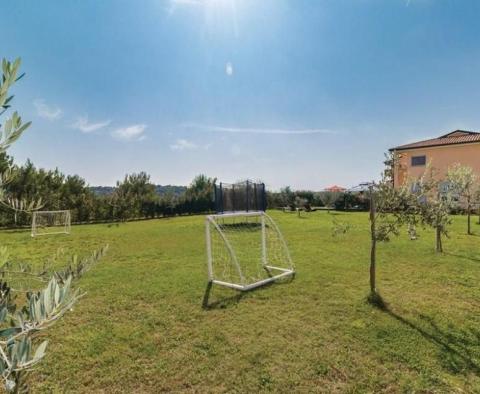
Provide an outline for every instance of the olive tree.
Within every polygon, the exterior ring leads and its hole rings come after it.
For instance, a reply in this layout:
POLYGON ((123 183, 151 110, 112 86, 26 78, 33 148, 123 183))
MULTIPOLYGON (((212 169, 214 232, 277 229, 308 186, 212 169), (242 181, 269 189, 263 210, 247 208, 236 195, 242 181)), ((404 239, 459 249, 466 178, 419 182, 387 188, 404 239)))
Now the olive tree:
POLYGON ((447 175, 447 181, 452 193, 459 199, 459 202, 466 211, 467 215, 467 234, 471 236, 471 214, 472 208, 478 189, 477 177, 472 168, 468 166, 464 166, 460 164, 456 164, 453 166, 448 168, 447 175))
POLYGON ((330 209, 334 209, 336 201, 344 194, 343 192, 327 190, 320 192, 320 197, 323 203, 330 213, 330 209))
POLYGON ((290 187, 291 186, 287 186, 280 189, 280 199, 283 206, 284 207, 288 207, 290 208, 294 207, 295 203, 295 194, 290 187))
MULTIPOLYGON (((26 374, 43 359, 47 346, 47 340, 40 341, 39 336, 63 316, 81 296, 79 290, 72 287, 72 281, 80 276, 95 262, 102 256, 106 249, 95 253, 87 259, 79 260, 75 257, 63 270, 51 271, 44 269, 36 273, 24 265, 16 266, 5 248, 0 248, 0 375, 3 380, 7 392, 17 393, 29 391, 25 379, 26 374), (14 288, 16 276, 25 276, 36 279, 41 283, 46 282, 40 290, 29 289, 23 293, 22 289, 14 288), (16 305, 23 299, 26 304, 22 307, 16 305), (22 293, 22 297, 17 298, 18 292, 22 293)), ((11 62, 4 59, 2 63, 2 77, 0 83, 0 117, 10 109, 13 96, 9 94, 9 90, 23 75, 19 75, 20 59, 11 62)), ((0 152, 4 153, 22 134, 30 126, 30 122, 24 123, 16 111, 0 125, 0 152)), ((38 208, 42 205, 36 201, 30 202, 11 198, 5 190, 5 186, 12 178, 12 170, 9 166, 0 173, 0 203, 14 210, 27 212, 38 208)))
POLYGON ((300 218, 301 216, 301 212, 302 210, 306 210, 306 208, 308 205, 308 200, 299 196, 296 196, 294 200, 294 205, 297 212, 298 217, 300 218))
POLYGON ((376 274, 377 258, 377 244, 380 242, 386 242, 390 241, 392 236, 398 236, 400 232, 400 228, 405 224, 415 226, 418 220, 418 211, 415 199, 407 185, 400 187, 394 187, 393 182, 386 172, 379 183, 372 182, 369 186, 370 209, 369 213, 370 229, 370 293, 369 300, 375 302, 380 300, 377 288, 376 274))
POLYGON ((426 170, 422 176, 411 184, 411 188, 415 197, 422 225, 432 227, 435 231, 435 249, 437 253, 443 252, 443 247, 442 236, 448 237, 448 226, 452 221, 450 215, 452 209, 455 205, 455 193, 449 182, 439 176, 437 171, 432 166, 428 165, 426 170))

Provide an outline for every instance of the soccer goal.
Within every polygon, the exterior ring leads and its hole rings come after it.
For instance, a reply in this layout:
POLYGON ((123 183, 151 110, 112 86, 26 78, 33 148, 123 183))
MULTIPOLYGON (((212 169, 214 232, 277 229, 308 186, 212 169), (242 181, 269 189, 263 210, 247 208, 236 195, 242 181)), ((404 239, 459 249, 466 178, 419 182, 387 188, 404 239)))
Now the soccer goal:
POLYGON ((294 276, 295 270, 286 243, 279 229, 273 220, 264 211, 248 211, 209 215, 206 219, 206 235, 209 279, 211 283, 243 291, 247 291, 288 276, 294 276))
POLYGON ((62 234, 69 234, 71 227, 71 216, 69 210, 60 210, 56 211, 34 211, 32 219, 32 227, 31 236, 33 237, 41 235, 62 234))

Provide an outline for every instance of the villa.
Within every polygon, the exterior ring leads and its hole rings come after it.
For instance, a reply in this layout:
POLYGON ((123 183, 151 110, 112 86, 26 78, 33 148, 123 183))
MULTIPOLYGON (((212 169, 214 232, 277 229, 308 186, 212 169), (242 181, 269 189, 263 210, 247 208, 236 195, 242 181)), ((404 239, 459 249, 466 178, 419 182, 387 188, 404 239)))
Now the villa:
POLYGON ((457 163, 471 167, 480 177, 480 133, 471 131, 456 130, 436 138, 411 143, 395 147, 389 150, 397 155, 397 161, 394 167, 394 185, 399 186, 405 183, 407 179, 421 177, 428 163, 437 170, 441 176, 445 175, 449 167, 457 163))

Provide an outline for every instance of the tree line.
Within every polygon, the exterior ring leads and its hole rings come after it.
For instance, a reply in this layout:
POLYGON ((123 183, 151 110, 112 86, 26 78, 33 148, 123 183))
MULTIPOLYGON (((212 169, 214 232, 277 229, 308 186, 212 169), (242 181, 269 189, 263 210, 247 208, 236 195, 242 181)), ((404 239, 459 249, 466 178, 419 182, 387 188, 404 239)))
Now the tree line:
POLYGON ((273 191, 267 192, 267 204, 269 208, 278 208, 294 210, 300 209, 307 211, 314 210, 315 208, 324 207, 339 210, 369 210, 369 200, 366 193, 357 193, 333 191, 326 191, 293 190, 288 186, 280 189, 278 192, 273 191))
MULTIPOLYGON (((152 183, 149 175, 144 172, 128 174, 108 193, 95 193, 83 178, 78 175, 65 175, 59 169, 49 170, 38 168, 29 160, 23 165, 15 165, 12 158, 4 152, 0 154, 0 172, 9 171, 9 179, 4 186, 4 192, 13 201, 33 200, 37 201, 41 210, 60 210, 67 209, 71 211, 72 222, 78 223, 120 221, 145 218, 151 218, 208 212, 214 209, 212 196, 215 179, 202 175, 197 175, 182 194, 175 193, 174 187, 163 194, 157 193, 158 186, 152 183)), ((9 205, 4 204, 0 206, 0 226, 22 226, 31 224, 31 212, 25 212, 21 210, 12 210, 9 205)))
MULTIPOLYGON (((21 165, 14 164, 12 157, 4 152, 0 152, 0 172, 9 172, 9 180, 4 185, 4 194, 14 201, 39 201, 40 210, 70 210, 73 223, 107 222, 166 217, 179 215, 198 214, 211 212, 215 209, 213 196, 215 179, 202 174, 195 177, 188 187, 160 187, 151 182, 150 176, 144 172, 128 174, 113 187, 90 187, 84 178, 78 175, 65 175, 58 168, 51 170, 36 167, 30 159, 21 165)), ((368 210, 368 199, 347 193, 317 192, 306 190, 293 190, 288 186, 276 191, 267 191, 267 208, 281 208, 309 210, 324 206, 334 209, 346 209, 354 207, 368 210)), ((0 204, 0 227, 25 226, 31 224, 31 212, 20 210, 12 210, 10 204, 0 204)))

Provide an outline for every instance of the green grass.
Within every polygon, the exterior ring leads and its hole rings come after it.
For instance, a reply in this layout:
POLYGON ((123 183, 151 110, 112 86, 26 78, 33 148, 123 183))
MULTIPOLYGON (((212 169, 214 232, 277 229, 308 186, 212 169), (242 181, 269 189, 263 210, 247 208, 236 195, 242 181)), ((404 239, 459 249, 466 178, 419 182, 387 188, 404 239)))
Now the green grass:
POLYGON ((455 217, 443 255, 435 255, 433 232, 422 232, 419 240, 410 242, 405 231, 390 243, 379 245, 378 286, 388 307, 384 311, 367 304, 369 247, 368 220, 364 213, 310 213, 299 219, 295 214, 273 212, 273 216, 284 233, 298 272, 293 282, 272 285, 240 296, 234 291, 214 287, 210 295, 210 309, 201 309, 206 283, 206 272, 203 216, 126 223, 118 226, 99 225, 73 226, 71 235, 30 238, 28 232, 1 232, 0 240, 16 257, 40 263, 61 248, 78 253, 86 253, 105 243, 111 244, 108 255, 78 283, 88 293, 73 311, 47 333, 51 341, 46 361, 31 376, 37 380, 35 390, 42 392, 269 392, 471 392, 480 391, 480 226, 474 225, 477 235, 467 236, 465 217, 455 217), (339 221, 351 223, 347 235, 332 237, 333 214, 339 221))

